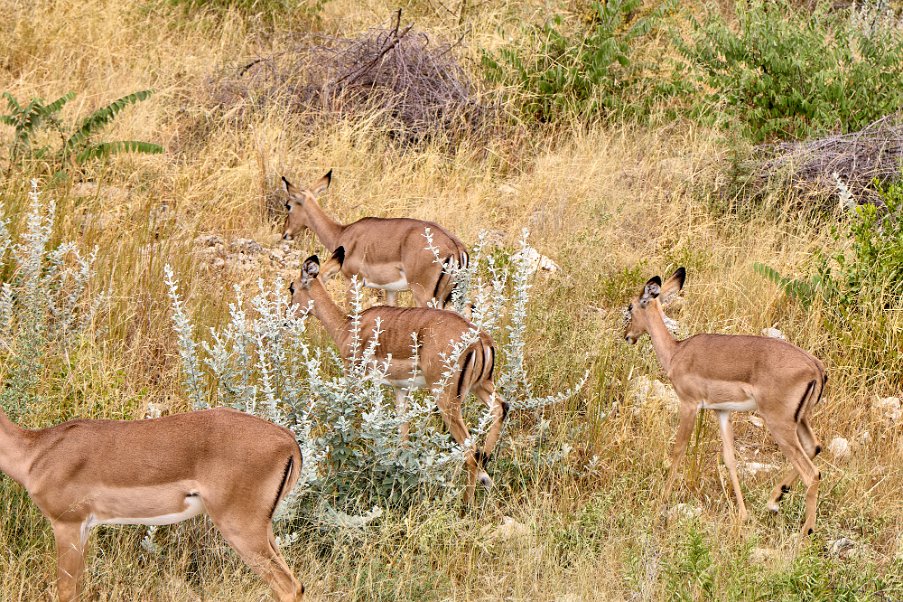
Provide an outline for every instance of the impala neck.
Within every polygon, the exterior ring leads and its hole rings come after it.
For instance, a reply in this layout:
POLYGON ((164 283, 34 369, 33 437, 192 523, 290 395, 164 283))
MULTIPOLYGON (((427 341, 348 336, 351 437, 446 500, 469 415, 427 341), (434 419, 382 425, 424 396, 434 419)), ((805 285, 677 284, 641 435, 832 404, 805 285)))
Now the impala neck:
POLYGON ((678 344, 667 328, 664 321, 662 311, 658 301, 656 300, 647 310, 647 329, 653 344, 656 354, 665 373, 669 373, 672 358, 678 344))
POLYGON ((312 312, 317 319, 321 321, 330 336, 341 351, 346 337, 349 336, 348 318, 334 301, 319 280, 315 280, 312 284, 310 290, 310 295, 314 302, 312 312))
POLYGON ((27 457, 27 439, 25 435, 26 431, 8 419, 7 415, 0 408, 0 471, 6 474, 20 484, 24 484, 27 471, 26 465, 27 457))
POLYGON ((346 227, 329 217, 316 200, 309 198, 304 202, 304 208, 307 213, 308 219, 308 225, 314 232, 323 245, 327 247, 330 253, 334 252, 339 245, 339 238, 346 227))

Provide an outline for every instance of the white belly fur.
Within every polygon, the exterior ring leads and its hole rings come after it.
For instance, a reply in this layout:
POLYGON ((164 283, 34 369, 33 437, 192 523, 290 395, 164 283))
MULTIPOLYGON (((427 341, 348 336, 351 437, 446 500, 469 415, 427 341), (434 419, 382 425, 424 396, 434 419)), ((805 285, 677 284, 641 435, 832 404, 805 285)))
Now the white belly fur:
POLYGON ((387 384, 393 387, 404 389, 418 389, 426 387, 426 381, 422 374, 417 374, 415 377, 401 380, 387 380, 380 384, 387 384))
POLYGON ((145 525, 149 526, 174 524, 194 517, 205 512, 204 503, 198 495, 185 496, 186 509, 181 512, 149 517, 129 517, 123 518, 115 517, 100 519, 92 514, 87 518, 82 527, 83 540, 87 540, 87 534, 94 526, 107 524, 134 525, 145 525))
POLYGON ((699 408, 702 409, 709 409, 719 411, 724 411, 733 412, 737 411, 742 412, 755 411, 759 408, 754 398, 741 401, 736 401, 713 403, 709 403, 704 401, 700 403, 699 408))
POLYGON ((368 280, 364 280, 364 286, 368 288, 381 289, 396 292, 409 290, 409 285, 407 280, 403 274, 398 280, 386 283, 378 284, 368 280))

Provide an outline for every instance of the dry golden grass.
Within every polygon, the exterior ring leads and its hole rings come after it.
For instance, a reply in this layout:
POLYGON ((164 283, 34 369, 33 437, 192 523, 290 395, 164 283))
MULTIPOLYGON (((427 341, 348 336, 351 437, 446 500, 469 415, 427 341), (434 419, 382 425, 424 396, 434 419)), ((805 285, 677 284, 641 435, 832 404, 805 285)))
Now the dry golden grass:
MULTIPOLYGON (((452 509, 415 508, 406 516, 388 515, 373 532, 351 537, 313 533, 286 554, 313 600, 657 600, 683 592, 692 599, 791 599, 808 577, 883 600, 900 594, 903 538, 903 433, 870 408, 876 396, 900 395, 901 375, 877 372, 820 331, 818 309, 805 313, 751 269, 756 261, 790 273, 830 240, 827 228, 813 228, 812 216, 776 212, 743 218, 717 209, 726 145, 719 134, 688 122, 652 128, 622 125, 575 128, 448 154, 437 148, 399 151, 366 123, 339 123, 313 131, 300 118, 275 110, 237 123, 214 113, 207 104, 205 79, 220 68, 274 49, 295 29, 310 26, 302 15, 269 25, 233 11, 185 12, 163 0, 131 4, 102 0, 0 0, 0 88, 20 98, 79 93, 64 115, 75 116, 136 89, 156 88, 156 96, 125 111, 104 136, 158 141, 171 151, 162 156, 118 158, 91 175, 97 187, 69 186, 46 191, 59 203, 59 239, 99 246, 98 281, 114 295, 111 311, 97 326, 109 332, 102 342, 85 341, 41 390, 47 402, 35 418, 42 426, 75 416, 138 418, 151 401, 171 411, 186 410, 162 273, 164 263, 172 263, 198 326, 221 323, 235 282, 249 289, 257 279, 292 274, 299 266, 264 264, 254 270, 210 268, 196 252, 195 237, 209 233, 277 246, 280 216, 268 212, 281 173, 304 183, 334 168, 334 182, 323 203, 344 222, 367 215, 410 216, 442 222, 472 244, 481 229, 498 230, 505 245, 514 246, 522 227, 530 227, 532 244, 563 266, 560 275, 536 277, 532 307, 529 367, 540 391, 564 389, 589 368, 590 379, 577 397, 552 413, 550 450, 567 442, 574 450, 565 462, 522 475, 506 468, 505 456, 533 452, 510 445, 497 465, 496 488, 472 514, 461 517, 452 509), (811 423, 824 444, 841 435, 853 443, 850 459, 817 458, 823 477, 817 536, 808 550, 795 547, 803 504, 798 490, 784 502, 784 514, 772 518, 763 506, 778 473, 741 477, 752 515, 748 525, 737 525, 714 422, 706 418, 688 460, 682 486, 672 500, 703 509, 698 519, 660 521, 656 505, 676 420, 664 407, 653 403, 634 414, 625 393, 633 375, 664 379, 648 343, 629 348, 621 338, 621 309, 649 276, 668 273, 680 264, 689 268, 685 299, 675 315, 688 332, 754 333, 773 325, 827 362, 831 384, 811 423), (856 556, 834 559, 824 548, 840 536, 857 541, 856 556), (528 527, 525 536, 506 538, 494 531, 507 515, 528 527), (872 590, 880 578, 895 588, 883 598, 872 590)), ((104 529, 95 534, 87 582, 89 600, 261 600, 266 591, 204 521, 166 529, 161 559, 140 552, 140 528, 104 529)), ((54 593, 50 527, 5 477, 0 486, 0 600, 49 599, 54 593)), ((481 3, 464 19, 471 48, 496 46, 519 21, 550 13, 555 2, 481 3)), ((386 19, 395 5, 381 0, 335 0, 324 5, 319 28, 331 32, 355 32, 386 19)), ((740 458, 785 464, 767 434, 739 415, 735 420, 740 458)), ((421 27, 451 39, 464 31, 437 1, 402 2, 421 27)), ((22 213, 27 183, 22 175, 3 178, 0 191, 7 214, 22 213)), ((843 588, 808 588, 809 599, 839 595, 843 588)), ((307 252, 323 251, 309 238, 295 242, 307 252)), ((890 316, 899 333, 903 317, 890 316)))

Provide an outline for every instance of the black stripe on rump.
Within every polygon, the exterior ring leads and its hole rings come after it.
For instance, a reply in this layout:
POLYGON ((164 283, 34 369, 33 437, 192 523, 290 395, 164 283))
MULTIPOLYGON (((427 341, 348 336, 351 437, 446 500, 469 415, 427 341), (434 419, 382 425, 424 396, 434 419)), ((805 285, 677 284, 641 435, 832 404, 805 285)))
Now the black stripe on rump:
POLYGON ((291 455, 288 460, 279 486, 277 492, 277 494, 269 514, 271 520, 278 504, 284 492, 284 489, 291 473, 294 461, 291 455))
POLYGON ((794 415, 794 421, 798 422, 801 411, 815 384, 814 379, 808 383, 807 388, 799 403, 794 415))
POLYGON ((457 397, 461 399, 462 393, 462 388, 464 384, 467 370, 474 355, 475 350, 471 348, 467 355, 463 364, 459 378, 457 390, 457 397))

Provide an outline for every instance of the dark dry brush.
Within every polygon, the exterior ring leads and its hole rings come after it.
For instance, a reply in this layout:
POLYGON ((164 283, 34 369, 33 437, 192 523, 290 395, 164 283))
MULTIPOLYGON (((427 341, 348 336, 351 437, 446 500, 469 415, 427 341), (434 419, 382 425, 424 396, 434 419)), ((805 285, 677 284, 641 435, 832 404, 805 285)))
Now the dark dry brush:
POLYGON ((454 55, 455 44, 434 42, 427 34, 416 30, 411 23, 402 27, 400 9, 389 27, 373 28, 354 38, 312 35, 292 48, 268 57, 259 58, 212 81, 212 100, 226 109, 237 109, 239 114, 278 103, 297 113, 316 118, 373 118, 386 133, 406 144, 438 139, 454 143, 470 136, 487 134, 496 113, 491 104, 483 101, 469 76, 454 55))
POLYGON ((795 142, 787 142, 760 147, 760 155, 765 157, 760 166, 759 175, 762 179, 786 176, 795 190, 805 198, 816 199, 836 199, 837 185, 833 174, 837 174, 846 185, 857 202, 882 204, 875 183, 882 185, 900 177, 903 160, 903 113, 896 113, 879 119, 858 132, 834 135, 818 139, 795 142))

